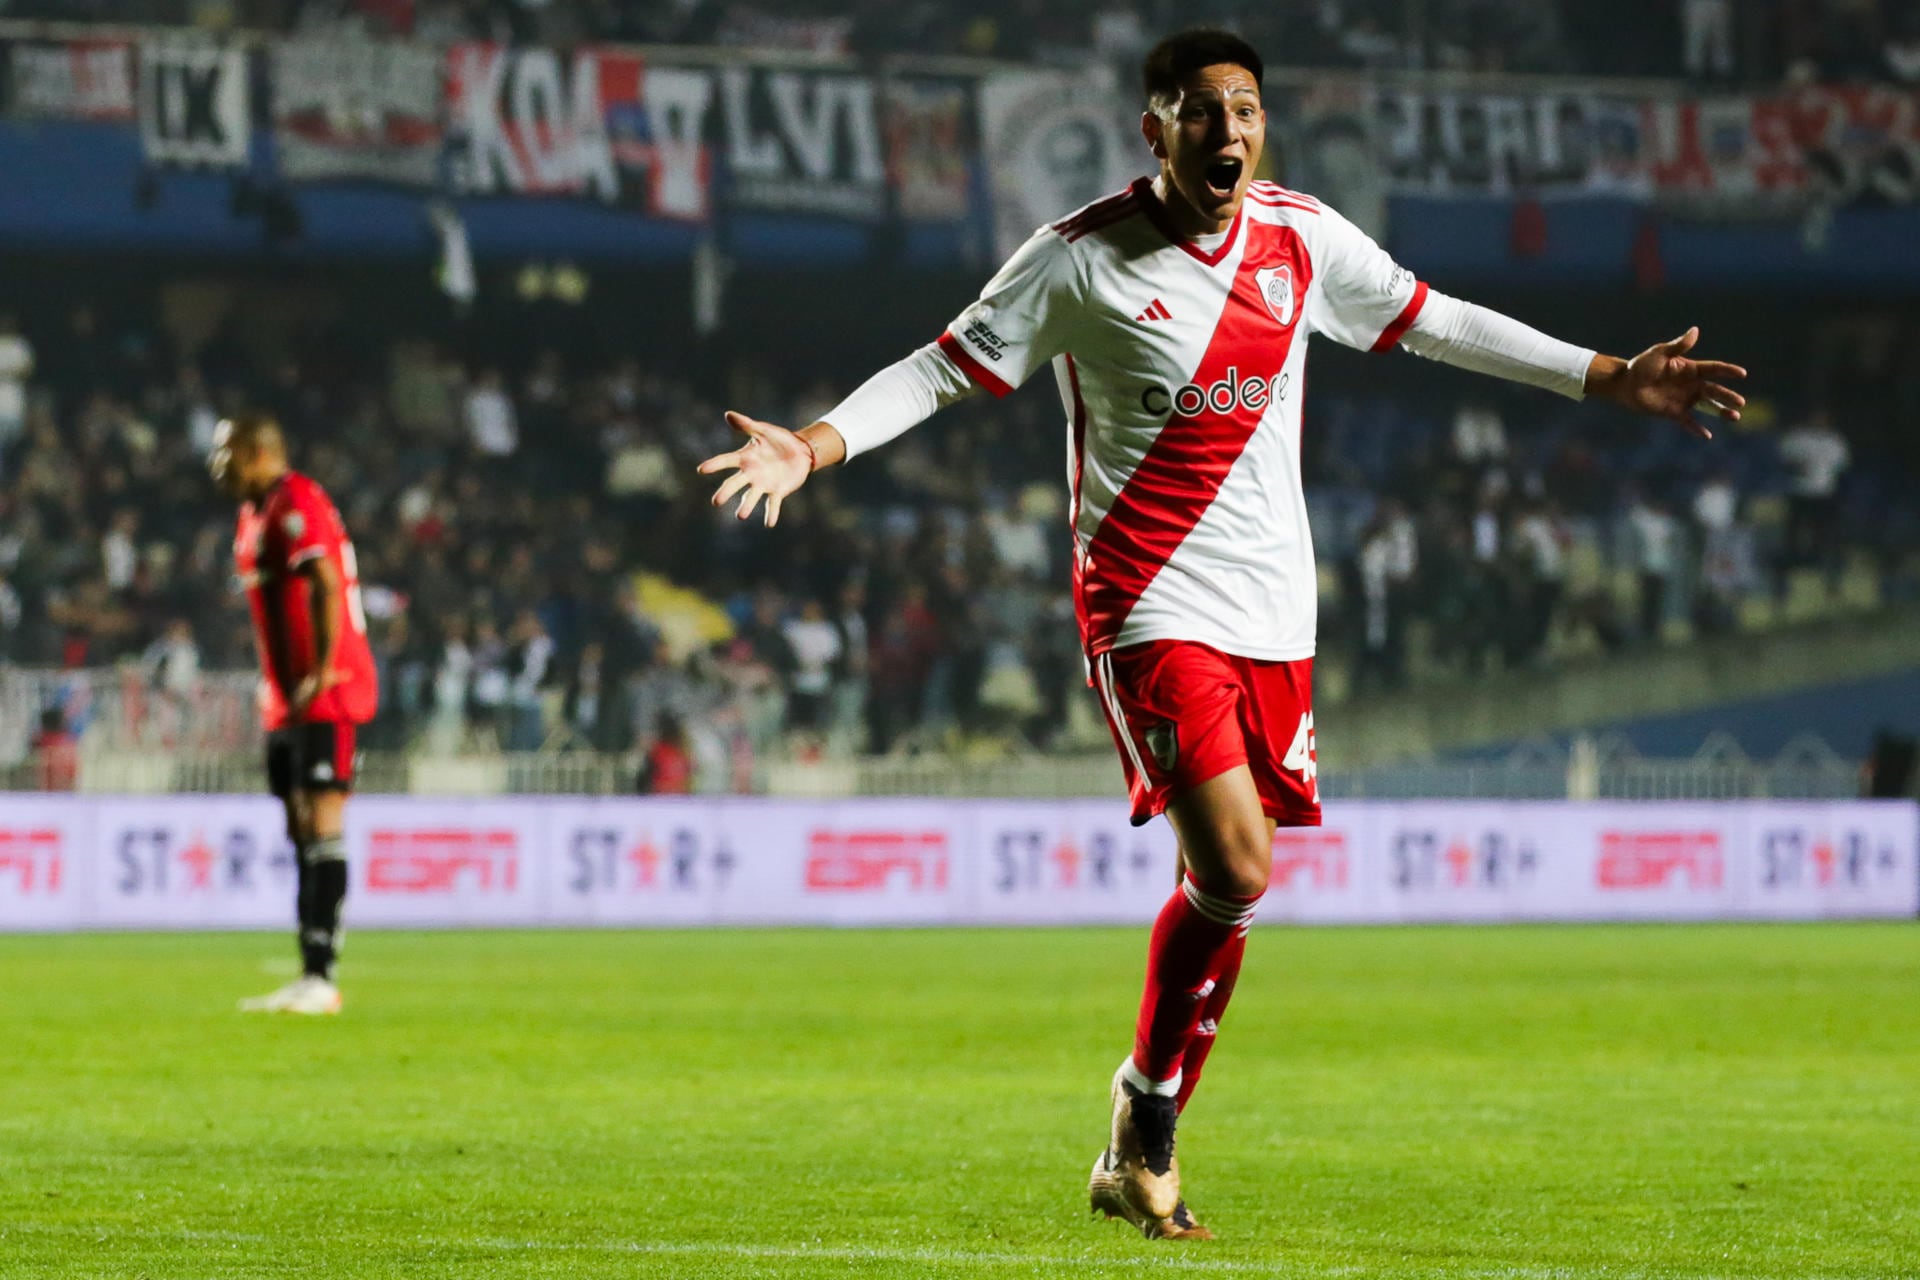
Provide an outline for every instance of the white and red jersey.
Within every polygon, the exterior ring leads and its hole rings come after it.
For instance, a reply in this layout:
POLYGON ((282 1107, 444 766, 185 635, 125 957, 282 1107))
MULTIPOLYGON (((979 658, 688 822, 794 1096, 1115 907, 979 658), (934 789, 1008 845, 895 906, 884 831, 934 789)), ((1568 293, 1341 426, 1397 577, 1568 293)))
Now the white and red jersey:
POLYGON ((1420 314, 1428 290, 1354 225, 1316 200, 1266 182, 1254 182, 1232 227, 1210 248, 1190 242, 1175 232, 1148 179, 1037 232, 939 339, 939 349, 976 383, 1002 396, 1051 361, 1068 418, 1077 606, 1087 653, 1155 640, 1194 640, 1249 659, 1292 660, 1314 654, 1317 581, 1299 462, 1306 337, 1313 332, 1366 351, 1391 349, 1420 314))

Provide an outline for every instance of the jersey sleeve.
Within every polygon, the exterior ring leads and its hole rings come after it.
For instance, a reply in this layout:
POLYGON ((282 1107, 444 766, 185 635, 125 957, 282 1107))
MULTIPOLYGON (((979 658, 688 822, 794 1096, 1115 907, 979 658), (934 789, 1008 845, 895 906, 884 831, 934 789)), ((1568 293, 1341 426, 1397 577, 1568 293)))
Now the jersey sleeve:
POLYGON ((291 499, 285 510, 275 514, 270 534, 281 564, 290 572, 328 553, 336 542, 335 530, 338 522, 330 502, 317 487, 306 486, 289 495, 291 499))
POLYGON ((1365 351, 1387 351, 1394 347, 1419 316, 1428 296, 1428 286, 1399 264, 1371 238, 1338 212, 1322 205, 1321 234, 1317 266, 1318 286, 1310 303, 1312 328, 1345 345, 1365 351))
POLYGON ((1022 246, 987 284, 978 299, 961 313, 938 339, 938 349, 975 383, 997 396, 1004 396, 1067 348, 1067 331, 1081 299, 1077 268, 1069 242, 1050 228, 1042 228, 1022 246))

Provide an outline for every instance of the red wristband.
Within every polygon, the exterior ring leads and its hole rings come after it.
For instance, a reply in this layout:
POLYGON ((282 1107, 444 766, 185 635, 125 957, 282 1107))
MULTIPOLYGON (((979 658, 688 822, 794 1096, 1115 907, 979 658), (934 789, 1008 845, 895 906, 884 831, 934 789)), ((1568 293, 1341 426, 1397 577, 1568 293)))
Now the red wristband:
POLYGON ((819 468, 817 451, 810 441, 804 436, 796 433, 796 437, 806 448, 810 456, 809 475, 819 468))

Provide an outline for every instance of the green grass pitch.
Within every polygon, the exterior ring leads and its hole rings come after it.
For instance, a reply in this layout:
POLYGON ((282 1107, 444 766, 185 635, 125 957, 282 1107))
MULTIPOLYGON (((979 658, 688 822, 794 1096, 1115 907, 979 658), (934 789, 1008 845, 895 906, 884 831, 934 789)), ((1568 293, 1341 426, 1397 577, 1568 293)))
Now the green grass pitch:
POLYGON ((1300 930, 1261 926, 1207 1079, 1181 1129, 1188 1200, 1222 1238, 1212 1244, 1151 1244, 1085 1213, 1084 1175, 1104 1137, 1106 1080, 1127 1047, 1144 930, 354 934, 342 969, 348 1009, 338 1020, 242 1017, 232 1001, 281 981, 291 941, 264 935, 0 937, 0 1277, 638 1277, 1248 1276, 1618 1278, 1920 1276, 1920 927, 1895 925, 1300 930))

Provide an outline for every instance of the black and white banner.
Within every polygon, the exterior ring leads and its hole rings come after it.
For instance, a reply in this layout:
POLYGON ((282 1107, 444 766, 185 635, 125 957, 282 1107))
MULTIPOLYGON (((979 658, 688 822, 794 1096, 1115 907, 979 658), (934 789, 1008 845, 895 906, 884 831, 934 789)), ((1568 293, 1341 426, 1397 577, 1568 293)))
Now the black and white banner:
POLYGON ((1124 187, 1136 177, 1156 171, 1156 165, 1134 123, 1140 115, 1109 74, 1020 71, 989 75, 979 85, 980 141, 990 167, 996 249, 1002 257, 1010 256, 1038 228, 1124 187))
POLYGON ((886 176, 877 111, 877 84, 866 75, 737 64, 715 68, 720 147, 727 179, 727 201, 734 209, 824 215, 871 221, 880 219, 887 211, 886 176))
POLYGON ((247 55, 242 49, 186 40, 160 40, 142 44, 140 61, 139 116, 143 148, 148 161, 156 164, 215 167, 243 167, 249 159, 251 100, 247 55))
POLYGON ((430 187, 438 181, 442 140, 440 79, 443 59, 434 47, 412 42, 357 39, 299 39, 276 42, 270 52, 273 129, 281 174, 292 181, 361 179, 430 187))
MULTIPOLYGON (((1175 840, 1165 822, 1132 828, 1120 801, 789 800, 717 798, 429 798, 366 796, 348 806, 347 835, 352 884, 346 915, 352 927, 1147 923, 1174 884, 1175 840)), ((1795 919, 1914 916, 1920 909, 1920 809, 1910 802, 1761 802, 1710 803, 1362 802, 1329 805, 1326 826, 1279 832, 1263 920, 1316 922, 1795 919)), ((88 928, 277 928, 290 924, 295 871, 278 806, 265 797, 172 796, 136 798, 0 795, 0 931, 88 928)))

